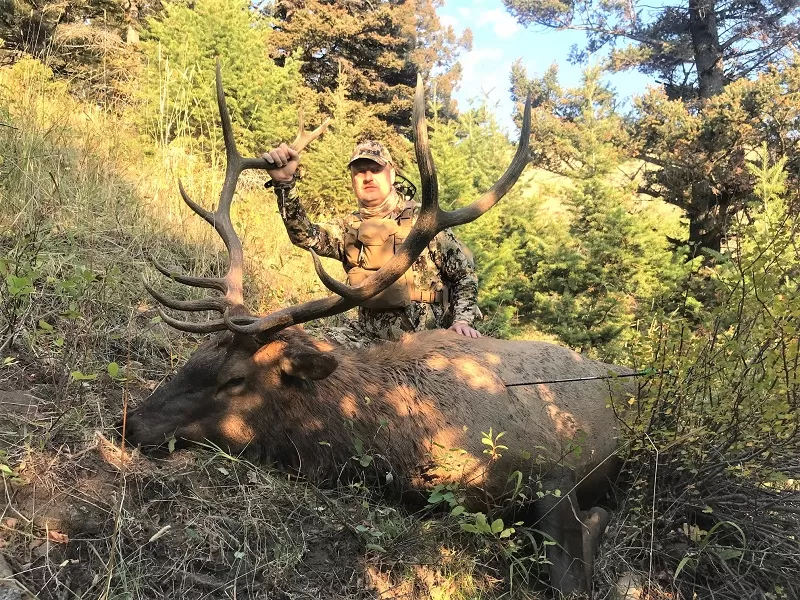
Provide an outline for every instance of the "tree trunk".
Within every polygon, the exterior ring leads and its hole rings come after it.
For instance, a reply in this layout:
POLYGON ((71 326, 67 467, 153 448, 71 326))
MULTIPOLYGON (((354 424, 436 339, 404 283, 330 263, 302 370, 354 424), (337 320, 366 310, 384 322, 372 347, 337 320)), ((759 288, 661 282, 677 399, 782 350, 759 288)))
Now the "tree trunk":
POLYGON ((715 0, 689 0, 689 23, 698 77, 699 93, 701 99, 710 98, 722 92, 724 86, 723 63, 723 55, 719 40, 715 9, 715 0))
MULTIPOLYGON (((702 101, 716 96, 724 90, 723 55, 719 40, 715 8, 715 0, 689 0, 689 22, 698 80, 699 96, 702 101)), ((725 224, 727 215, 720 212, 728 210, 716 193, 709 189, 705 182, 696 182, 692 187, 692 200, 693 210, 690 215, 690 241, 699 246, 719 252, 726 231, 725 224)))

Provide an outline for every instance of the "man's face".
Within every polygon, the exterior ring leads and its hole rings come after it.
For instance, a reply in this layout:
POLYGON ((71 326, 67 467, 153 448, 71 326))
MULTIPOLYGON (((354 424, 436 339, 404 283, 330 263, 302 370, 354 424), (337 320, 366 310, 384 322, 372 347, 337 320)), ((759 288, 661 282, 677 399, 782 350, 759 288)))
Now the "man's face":
POLYGON ((350 169, 352 180, 352 186, 356 196, 364 206, 370 208, 380 205, 391 193, 395 179, 395 169, 390 165, 382 166, 376 162, 366 159, 359 159, 350 164, 350 169))

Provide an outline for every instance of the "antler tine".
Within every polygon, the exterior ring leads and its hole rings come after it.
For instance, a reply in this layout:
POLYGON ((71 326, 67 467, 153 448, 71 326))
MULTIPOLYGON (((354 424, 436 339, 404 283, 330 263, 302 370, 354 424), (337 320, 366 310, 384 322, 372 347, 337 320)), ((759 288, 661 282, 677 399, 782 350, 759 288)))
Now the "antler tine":
POLYGON ((414 133, 414 143, 415 153, 421 180, 421 216, 426 220, 431 217, 438 217, 439 210, 438 201, 438 183, 432 153, 430 149, 425 113, 426 105, 424 94, 424 88, 421 75, 418 74, 412 116, 412 122, 414 133))
POLYGON ((530 90, 527 95, 524 109, 523 120, 518 146, 512 161, 506 170, 492 187, 479 198, 469 205, 449 212, 439 211, 439 216, 445 227, 452 227, 473 221, 493 207, 514 185, 530 160, 529 151, 531 124, 531 115, 532 95, 530 90))
POLYGON ((311 250, 315 268, 323 284, 337 295, 287 308, 260 318, 226 319, 229 328, 235 331, 252 334, 272 334, 292 324, 297 324, 343 312, 380 293, 407 271, 432 239, 445 228, 472 221, 488 210, 502 198, 518 179, 527 163, 530 132, 531 94, 527 97, 520 139, 514 158, 506 171, 489 191, 467 207, 450 212, 442 211, 438 205, 438 183, 427 134, 423 80, 418 76, 413 112, 413 120, 415 136, 415 150, 421 177, 422 205, 415 224, 405 241, 391 260, 359 286, 351 287, 336 280, 325 272, 317 255, 311 250))
POLYGON ((331 120, 330 118, 325 119, 321 125, 312 131, 306 131, 304 128, 304 117, 301 109, 298 114, 299 127, 297 136, 290 146, 298 152, 302 152, 310 143, 322 135, 329 127, 331 120))
POLYGON ((148 292, 161 304, 172 309, 184 311, 197 311, 214 310, 222 313, 226 309, 222 297, 213 297, 191 300, 178 300, 166 297, 146 283, 144 285, 148 292))
POLYGON ((185 190, 180 179, 178 181, 179 191, 183 200, 192 210, 206 221, 213 226, 215 225, 215 217, 214 213, 204 208, 192 200, 192 199, 185 190))
POLYGON ((165 267, 153 257, 149 258, 154 267, 165 276, 179 283, 194 287, 198 287, 216 289, 224 293, 226 289, 225 283, 221 278, 201 277, 196 277, 179 274, 171 271, 165 267))
MULTIPOLYGON (((225 245, 229 256, 229 267, 224 277, 194 277, 174 273, 156 261, 152 260, 155 267, 164 275, 180 283, 195 287, 218 289, 224 296, 184 301, 167 298, 154 290, 149 285, 145 285, 156 301, 168 308, 184 311, 198 311, 213 310, 222 314, 223 318, 205 323, 195 323, 176 319, 159 310, 163 320, 176 329, 198 333, 207 333, 227 329, 226 323, 236 314, 235 319, 247 322, 249 318, 243 302, 243 256, 242 243, 233 226, 230 211, 239 176, 245 169, 264 169, 268 166, 262 158, 246 158, 241 156, 236 147, 232 124, 225 97, 221 72, 221 65, 218 58, 216 65, 216 93, 226 153, 226 172, 217 208, 213 213, 192 200, 179 180, 179 190, 184 201, 192 210, 215 228, 225 245)), ((330 122, 330 118, 313 131, 305 131, 301 114, 298 137, 292 144, 297 151, 302 151, 310 143, 324 133, 330 122)))
POLYGON ((172 317, 166 313, 159 307, 158 311, 161 319, 168 325, 178 330, 193 333, 198 333, 202 334, 223 331, 227 329, 226 322, 222 319, 215 320, 201 323, 179 320, 172 317))

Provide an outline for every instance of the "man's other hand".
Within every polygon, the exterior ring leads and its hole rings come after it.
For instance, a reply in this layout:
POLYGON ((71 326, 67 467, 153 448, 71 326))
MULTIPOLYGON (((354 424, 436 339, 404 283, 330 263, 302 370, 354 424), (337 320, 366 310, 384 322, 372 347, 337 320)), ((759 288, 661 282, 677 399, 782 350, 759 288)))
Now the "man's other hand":
POLYGON ((449 328, 449 329, 461 335, 472 338, 478 338, 482 337, 480 333, 465 322, 461 321, 455 321, 449 328))
POLYGON ((284 183, 291 181, 296 173, 299 163, 299 153, 283 142, 280 146, 262 154, 262 158, 268 163, 267 170, 273 181, 284 183))

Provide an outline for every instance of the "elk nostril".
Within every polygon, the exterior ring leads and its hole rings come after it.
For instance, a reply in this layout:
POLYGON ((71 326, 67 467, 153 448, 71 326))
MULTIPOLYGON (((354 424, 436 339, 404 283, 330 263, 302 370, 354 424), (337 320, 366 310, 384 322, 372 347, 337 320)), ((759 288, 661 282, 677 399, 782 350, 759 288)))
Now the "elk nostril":
POLYGON ((136 427, 133 420, 129 417, 125 423, 121 418, 115 422, 112 428, 112 433, 116 438, 121 440, 124 432, 126 442, 132 442, 135 438, 136 427))

